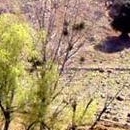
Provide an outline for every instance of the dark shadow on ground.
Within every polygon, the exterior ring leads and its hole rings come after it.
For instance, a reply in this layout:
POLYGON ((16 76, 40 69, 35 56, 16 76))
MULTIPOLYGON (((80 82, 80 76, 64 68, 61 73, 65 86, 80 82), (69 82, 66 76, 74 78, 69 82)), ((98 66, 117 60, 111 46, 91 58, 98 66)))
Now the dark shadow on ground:
POLYGON ((115 53, 121 51, 126 48, 129 48, 130 46, 130 39, 122 39, 119 37, 113 36, 111 37, 107 37, 105 41, 101 42, 103 43, 99 45, 95 45, 94 48, 96 50, 101 51, 107 53, 115 53))

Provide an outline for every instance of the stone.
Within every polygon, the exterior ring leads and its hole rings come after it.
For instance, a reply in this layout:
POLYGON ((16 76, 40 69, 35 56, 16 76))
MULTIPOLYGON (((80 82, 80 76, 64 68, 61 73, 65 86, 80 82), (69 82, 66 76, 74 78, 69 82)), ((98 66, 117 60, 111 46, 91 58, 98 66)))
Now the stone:
POLYGON ((119 101, 124 101, 126 99, 122 96, 118 96, 115 98, 119 101))
POLYGON ((130 118, 130 113, 128 113, 127 116, 128 117, 130 118))
POLYGON ((109 114, 107 114, 102 117, 105 119, 111 119, 111 115, 109 114))
POLYGON ((118 122, 119 122, 119 119, 116 117, 115 117, 111 120, 118 122))
POLYGON ((129 123, 130 123, 130 118, 127 118, 126 122, 129 123))
POLYGON ((101 94, 101 98, 105 99, 103 98, 105 98, 105 94, 101 94))

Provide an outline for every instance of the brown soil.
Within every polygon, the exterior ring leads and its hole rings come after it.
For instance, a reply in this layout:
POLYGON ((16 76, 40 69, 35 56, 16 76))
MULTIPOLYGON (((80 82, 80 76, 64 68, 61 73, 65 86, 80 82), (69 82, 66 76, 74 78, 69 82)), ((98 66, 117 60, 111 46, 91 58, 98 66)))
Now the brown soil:
MULTIPOLYGON (((105 14, 105 10, 104 5, 103 3, 97 0, 93 1, 94 0, 87 0, 86 3, 87 4, 89 5, 87 11, 88 12, 84 12, 87 18, 86 22, 90 22, 92 24, 89 32, 87 32, 89 37, 86 38, 88 38, 86 43, 85 44, 80 50, 76 57, 70 61, 71 63, 72 64, 68 64, 67 68, 70 69, 84 70, 83 71, 83 73, 86 73, 88 71, 99 71, 99 73, 103 73, 105 74, 110 72, 111 74, 112 72, 112 76, 117 74, 117 68, 126 70, 130 68, 129 59, 129 48, 125 47, 120 51, 112 53, 109 53, 101 51, 100 48, 99 48, 95 48, 100 44, 103 44, 107 37, 114 36, 118 36, 119 34, 115 32, 110 28, 109 24, 108 19, 105 14), (80 62, 80 58, 83 57, 84 57, 84 61, 82 62, 80 62), (98 12, 101 16, 100 17, 96 15, 98 15, 98 12), (101 72, 99 68, 100 68, 104 71, 101 72), (95 21, 95 17, 97 17, 96 19, 96 23, 95 21)), ((111 120, 105 121, 107 120, 101 120, 103 121, 99 122, 95 129, 96 130, 129 130, 130 128, 130 127, 127 123, 126 125, 121 122, 115 122, 110 119, 111 120)), ((5 0, 0 0, 0 5, 4 6, 3 5, 5 2, 6 4, 5 0)), ((129 70, 125 72, 129 74, 129 70)), ((127 93, 129 89, 125 92, 126 93, 127 93)), ((127 102, 127 106, 129 103, 130 102, 127 102)), ((104 49, 105 48, 101 48, 102 49, 104 49)))

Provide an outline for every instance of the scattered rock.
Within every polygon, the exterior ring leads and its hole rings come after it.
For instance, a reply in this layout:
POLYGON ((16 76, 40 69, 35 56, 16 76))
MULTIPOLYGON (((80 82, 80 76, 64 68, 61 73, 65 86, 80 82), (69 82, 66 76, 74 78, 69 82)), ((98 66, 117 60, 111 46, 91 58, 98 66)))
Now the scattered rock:
POLYGON ((127 116, 128 117, 130 118, 130 113, 128 113, 127 116))
POLYGON ((101 98, 105 98, 105 94, 101 94, 101 98))
POLYGON ((105 69, 100 68, 99 67, 99 72, 102 73, 106 72, 103 70, 105 69))
POLYGON ((122 96, 118 96, 115 98, 119 101, 124 101, 126 99, 122 96))
POLYGON ((128 129, 127 130, 130 128, 129 124, 125 123, 127 124, 124 124, 124 129, 128 129))
POLYGON ((110 114, 112 112, 110 110, 106 110, 106 112, 104 113, 110 114))
POLYGON ((128 123, 130 123, 130 118, 129 118, 125 121, 128 123))
POLYGON ((119 122, 119 119, 116 117, 115 117, 111 120, 118 122, 119 122))
POLYGON ((105 116, 104 114, 104 119, 111 119, 111 115, 110 114, 106 114, 105 116))
POLYGON ((112 70, 109 69, 108 71, 107 69, 107 73, 112 73, 112 70))

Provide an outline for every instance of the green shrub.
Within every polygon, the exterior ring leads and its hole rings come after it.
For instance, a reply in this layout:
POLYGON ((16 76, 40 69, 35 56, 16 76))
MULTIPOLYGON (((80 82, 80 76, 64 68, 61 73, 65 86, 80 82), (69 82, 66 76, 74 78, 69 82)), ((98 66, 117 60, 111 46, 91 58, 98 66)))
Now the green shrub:
POLYGON ((17 93, 22 84, 21 83, 26 81, 25 72, 25 65, 24 63, 27 58, 31 52, 32 51, 33 52, 34 45, 31 34, 31 29, 28 24, 24 23, 16 16, 12 14, 4 14, 0 16, 0 56, 1 54, 0 61, 0 100, 1 110, 5 119, 5 129, 7 130, 11 121, 13 113, 15 112, 14 107, 15 109, 20 107, 18 101, 16 105, 16 101, 13 99, 16 99, 16 94, 18 97, 18 94, 17 93), (7 114, 7 115, 5 114, 6 112, 7 114))

